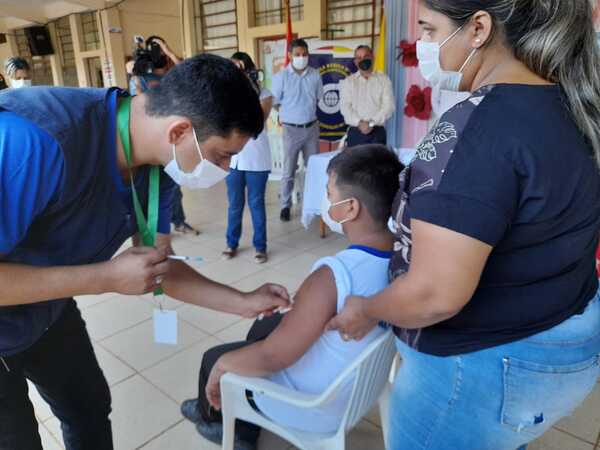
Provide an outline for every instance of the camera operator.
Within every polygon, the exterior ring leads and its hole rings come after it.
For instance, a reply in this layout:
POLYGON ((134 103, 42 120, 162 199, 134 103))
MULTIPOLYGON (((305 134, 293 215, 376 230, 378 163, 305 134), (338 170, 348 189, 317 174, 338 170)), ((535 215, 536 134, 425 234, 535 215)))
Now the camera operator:
POLYGON ((180 63, 182 59, 175 55, 162 38, 158 36, 151 36, 144 42, 140 36, 136 36, 136 47, 134 51, 133 58, 132 76, 129 83, 129 90, 132 95, 143 92, 152 87, 157 85, 165 74, 176 64, 180 63))

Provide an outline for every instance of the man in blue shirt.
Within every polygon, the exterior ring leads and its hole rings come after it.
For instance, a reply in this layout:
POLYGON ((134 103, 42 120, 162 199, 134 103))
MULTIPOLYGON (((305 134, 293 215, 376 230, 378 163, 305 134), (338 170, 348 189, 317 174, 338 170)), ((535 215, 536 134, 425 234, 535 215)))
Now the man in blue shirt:
POLYGON ((0 93, 0 450, 42 450, 34 413, 28 398, 26 379, 32 381, 60 421, 67 450, 109 450, 113 449, 110 420, 111 403, 108 385, 99 367, 74 296, 110 292, 138 295, 162 288, 166 294, 182 301, 249 317, 289 303, 286 290, 271 284, 247 295, 204 278, 185 263, 166 258, 172 253, 168 234, 174 182, 191 187, 209 187, 224 178, 231 157, 263 129, 263 118, 258 96, 249 81, 229 60, 204 54, 181 63, 167 74, 159 86, 132 99, 118 89, 31 88, 0 93), (111 259, 128 237, 133 237, 136 246, 111 259), (155 245, 138 246, 150 236, 155 245))
POLYGON ((279 112, 279 119, 283 126, 284 162, 283 175, 281 189, 281 221, 290 221, 290 210, 292 203, 292 195, 299 154, 302 152, 304 161, 319 151, 319 136, 320 128, 317 119, 317 105, 323 94, 323 86, 319 71, 308 66, 309 54, 307 43, 301 39, 292 40, 289 56, 292 62, 288 67, 277 73, 273 79, 272 88, 274 103, 279 112))

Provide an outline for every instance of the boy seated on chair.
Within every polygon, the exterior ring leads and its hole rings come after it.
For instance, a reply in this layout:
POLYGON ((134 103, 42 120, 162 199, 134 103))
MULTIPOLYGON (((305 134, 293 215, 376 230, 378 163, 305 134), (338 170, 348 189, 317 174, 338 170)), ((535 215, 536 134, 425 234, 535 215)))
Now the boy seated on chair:
MULTIPOLYGON (((230 372, 245 376, 264 377, 287 388, 310 394, 321 394, 336 378, 371 342, 383 333, 384 329, 378 326, 360 341, 351 341, 335 332, 324 332, 327 323, 343 308, 346 298, 350 295, 371 296, 388 286, 388 265, 393 245, 393 237, 387 226, 393 200, 399 188, 399 173, 403 167, 393 152, 380 145, 366 145, 347 149, 333 159, 328 168, 327 198, 322 209, 323 218, 330 228, 347 236, 351 246, 335 255, 323 258, 316 262, 311 273, 301 286, 295 297, 293 309, 285 315, 277 314, 254 323, 245 341, 222 345, 211 349, 204 354, 199 377, 199 398, 183 402, 181 410, 184 416, 196 424, 197 431, 208 440, 220 444, 222 439, 222 424, 219 381, 223 374, 230 372)), ((252 407, 280 425, 308 432, 333 432, 338 429, 350 395, 351 382, 347 382, 333 401, 319 409, 300 409, 262 395, 248 393, 248 400, 252 407)), ((255 449, 260 431, 260 427, 238 420, 236 424, 235 450, 255 449)))

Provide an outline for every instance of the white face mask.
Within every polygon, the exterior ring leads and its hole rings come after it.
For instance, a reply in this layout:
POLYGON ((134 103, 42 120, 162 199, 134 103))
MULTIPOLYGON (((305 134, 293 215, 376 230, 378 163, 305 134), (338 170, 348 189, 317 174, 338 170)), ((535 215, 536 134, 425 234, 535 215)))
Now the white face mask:
POLYGON ((309 60, 308 56, 295 56, 297 57, 293 57, 292 64, 294 68, 301 71, 305 69, 308 65, 309 60))
POLYGON ((425 42, 421 40, 417 40, 417 57, 419 61, 419 68, 422 75, 432 86, 435 89, 458 92, 460 88, 464 70, 477 51, 475 48, 468 57, 458 72, 452 71, 444 71, 441 66, 440 58, 441 48, 458 34, 462 29, 462 27, 458 29, 440 44, 436 42, 425 42))
POLYGON ((176 159, 176 153, 175 144, 172 145, 173 155, 173 160, 168 163, 164 170, 177 184, 191 189, 210 188, 227 177, 229 173, 203 157, 196 135, 194 128, 193 133, 196 146, 201 158, 201 162, 196 166, 192 172, 188 173, 182 171, 179 166, 176 159))
POLYGON ((11 80, 11 87, 16 89, 17 88, 31 87, 32 85, 32 80, 26 79, 19 79, 17 80, 11 80))
POLYGON ((353 199, 347 199, 333 204, 332 205, 326 194, 322 200, 321 211, 321 218, 330 229, 334 232, 340 234, 344 234, 342 225, 348 221, 349 219, 342 220, 341 222, 337 222, 332 219, 328 211, 333 207, 350 201, 353 199))

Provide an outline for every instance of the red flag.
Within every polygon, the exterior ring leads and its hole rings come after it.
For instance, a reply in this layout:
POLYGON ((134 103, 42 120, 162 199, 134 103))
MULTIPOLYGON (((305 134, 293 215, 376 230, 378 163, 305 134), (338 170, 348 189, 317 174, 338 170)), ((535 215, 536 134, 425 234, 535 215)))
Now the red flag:
POLYGON ((290 63, 290 59, 289 54, 291 51, 291 43, 293 39, 292 26, 291 14, 290 7, 290 0, 286 0, 287 25, 286 38, 286 42, 285 67, 290 63))

